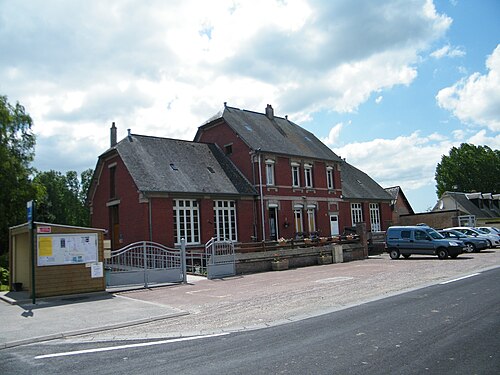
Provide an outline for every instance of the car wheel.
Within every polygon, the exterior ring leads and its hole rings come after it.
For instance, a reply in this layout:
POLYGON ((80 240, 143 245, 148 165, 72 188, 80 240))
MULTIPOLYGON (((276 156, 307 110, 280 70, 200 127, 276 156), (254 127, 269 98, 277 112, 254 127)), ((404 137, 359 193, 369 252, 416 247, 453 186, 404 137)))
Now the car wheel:
POLYGON ((476 251, 476 248, 474 244, 470 243, 466 243, 465 246, 465 250, 467 253, 471 253, 476 251))
POLYGON ((394 260, 399 258, 400 254, 400 253, 398 249, 392 249, 389 254, 391 258, 392 259, 394 260))
POLYGON ((493 248, 492 242, 489 240, 487 240, 488 244, 488 248, 493 248))
POLYGON ((438 249, 437 254, 439 259, 446 259, 448 257, 448 253, 447 250, 442 248, 443 249, 438 249))
POLYGON ((410 258, 411 254, 403 254, 403 257, 406 259, 410 258))

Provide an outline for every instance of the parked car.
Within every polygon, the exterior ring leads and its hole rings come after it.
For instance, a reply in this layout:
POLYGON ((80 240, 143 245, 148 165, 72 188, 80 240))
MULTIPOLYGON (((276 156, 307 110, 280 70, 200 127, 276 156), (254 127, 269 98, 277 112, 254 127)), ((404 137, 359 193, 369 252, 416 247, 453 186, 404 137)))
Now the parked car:
POLYGON ((459 231, 467 235, 480 238, 483 238, 487 240, 490 248, 497 247, 495 246, 500 246, 500 237, 491 234, 485 233, 480 231, 475 228, 469 227, 453 227, 451 228, 445 228, 448 229, 454 229, 459 231))
POLYGON ((497 234, 500 238, 500 229, 499 229, 495 227, 477 227, 477 229, 478 229, 489 234, 497 234))
POLYGON ((467 235, 463 233, 453 229, 446 229, 437 231, 446 238, 461 241, 465 244, 464 251, 469 253, 476 252, 489 248, 489 242, 485 239, 471 236, 467 236, 467 235))
POLYGON ((386 234, 386 239, 385 244, 386 250, 390 255, 391 259, 398 259, 402 254, 404 258, 409 258, 412 254, 427 255, 437 255, 439 259, 445 259, 449 256, 455 258, 464 251, 464 243, 460 241, 447 239, 440 234, 435 230, 429 227, 419 226, 392 226, 387 229, 386 234))

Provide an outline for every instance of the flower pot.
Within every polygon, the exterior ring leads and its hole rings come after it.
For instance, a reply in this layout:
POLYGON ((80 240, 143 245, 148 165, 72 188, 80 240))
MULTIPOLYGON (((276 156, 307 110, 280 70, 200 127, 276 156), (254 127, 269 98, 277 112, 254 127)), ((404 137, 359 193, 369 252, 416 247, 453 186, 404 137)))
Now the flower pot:
POLYGON ((275 271, 287 270, 289 265, 289 263, 288 259, 282 259, 280 260, 271 262, 272 266, 272 270, 275 271))

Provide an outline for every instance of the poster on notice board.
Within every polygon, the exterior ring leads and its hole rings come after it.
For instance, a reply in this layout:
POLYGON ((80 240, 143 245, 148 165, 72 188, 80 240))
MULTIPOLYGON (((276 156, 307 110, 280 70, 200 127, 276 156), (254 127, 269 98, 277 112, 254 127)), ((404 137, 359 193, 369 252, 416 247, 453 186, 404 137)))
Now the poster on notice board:
POLYGON ((81 233, 77 234, 37 234, 37 242, 38 266, 65 265, 73 264, 92 263, 98 261, 98 235, 95 233, 81 233))

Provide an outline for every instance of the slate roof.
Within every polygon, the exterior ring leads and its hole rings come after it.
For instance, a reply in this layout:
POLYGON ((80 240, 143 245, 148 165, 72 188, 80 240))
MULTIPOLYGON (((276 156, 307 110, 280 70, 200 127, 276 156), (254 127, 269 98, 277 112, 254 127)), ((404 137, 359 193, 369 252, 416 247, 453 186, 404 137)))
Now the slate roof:
POLYGON ((342 194, 345 199, 379 200, 390 201, 392 200, 392 196, 376 182, 365 173, 345 161, 342 161, 341 168, 342 194))
MULTIPOLYGON (((445 194, 454 200, 470 215, 474 215, 478 218, 493 218, 500 217, 500 210, 494 207, 490 208, 484 205, 483 208, 478 207, 474 202, 467 198, 467 194, 462 192, 452 192, 448 191, 442 194, 444 198, 445 194)), ((435 211, 439 210, 439 207, 440 199, 432 210, 435 211)))
POLYGON ((398 199, 398 195, 403 200, 405 204, 408 209, 410 214, 414 214, 414 211, 405 195, 400 186, 395 186, 393 187, 385 188, 384 190, 390 194, 392 198, 393 201, 396 201, 398 199))
POLYGON ((194 193, 232 195, 257 195, 255 189, 216 145, 164 138, 145 136, 132 134, 118 143, 115 148, 123 161, 139 190, 145 192, 194 193))
POLYGON ((210 126, 215 121, 222 119, 230 126, 251 149, 265 152, 302 157, 306 157, 330 161, 340 162, 341 160, 331 149, 320 141, 315 135, 289 120, 285 118, 274 116, 273 120, 269 119, 266 114, 225 106, 224 110, 212 117, 204 124, 199 129, 195 139, 198 140, 200 135, 204 128, 210 126))

